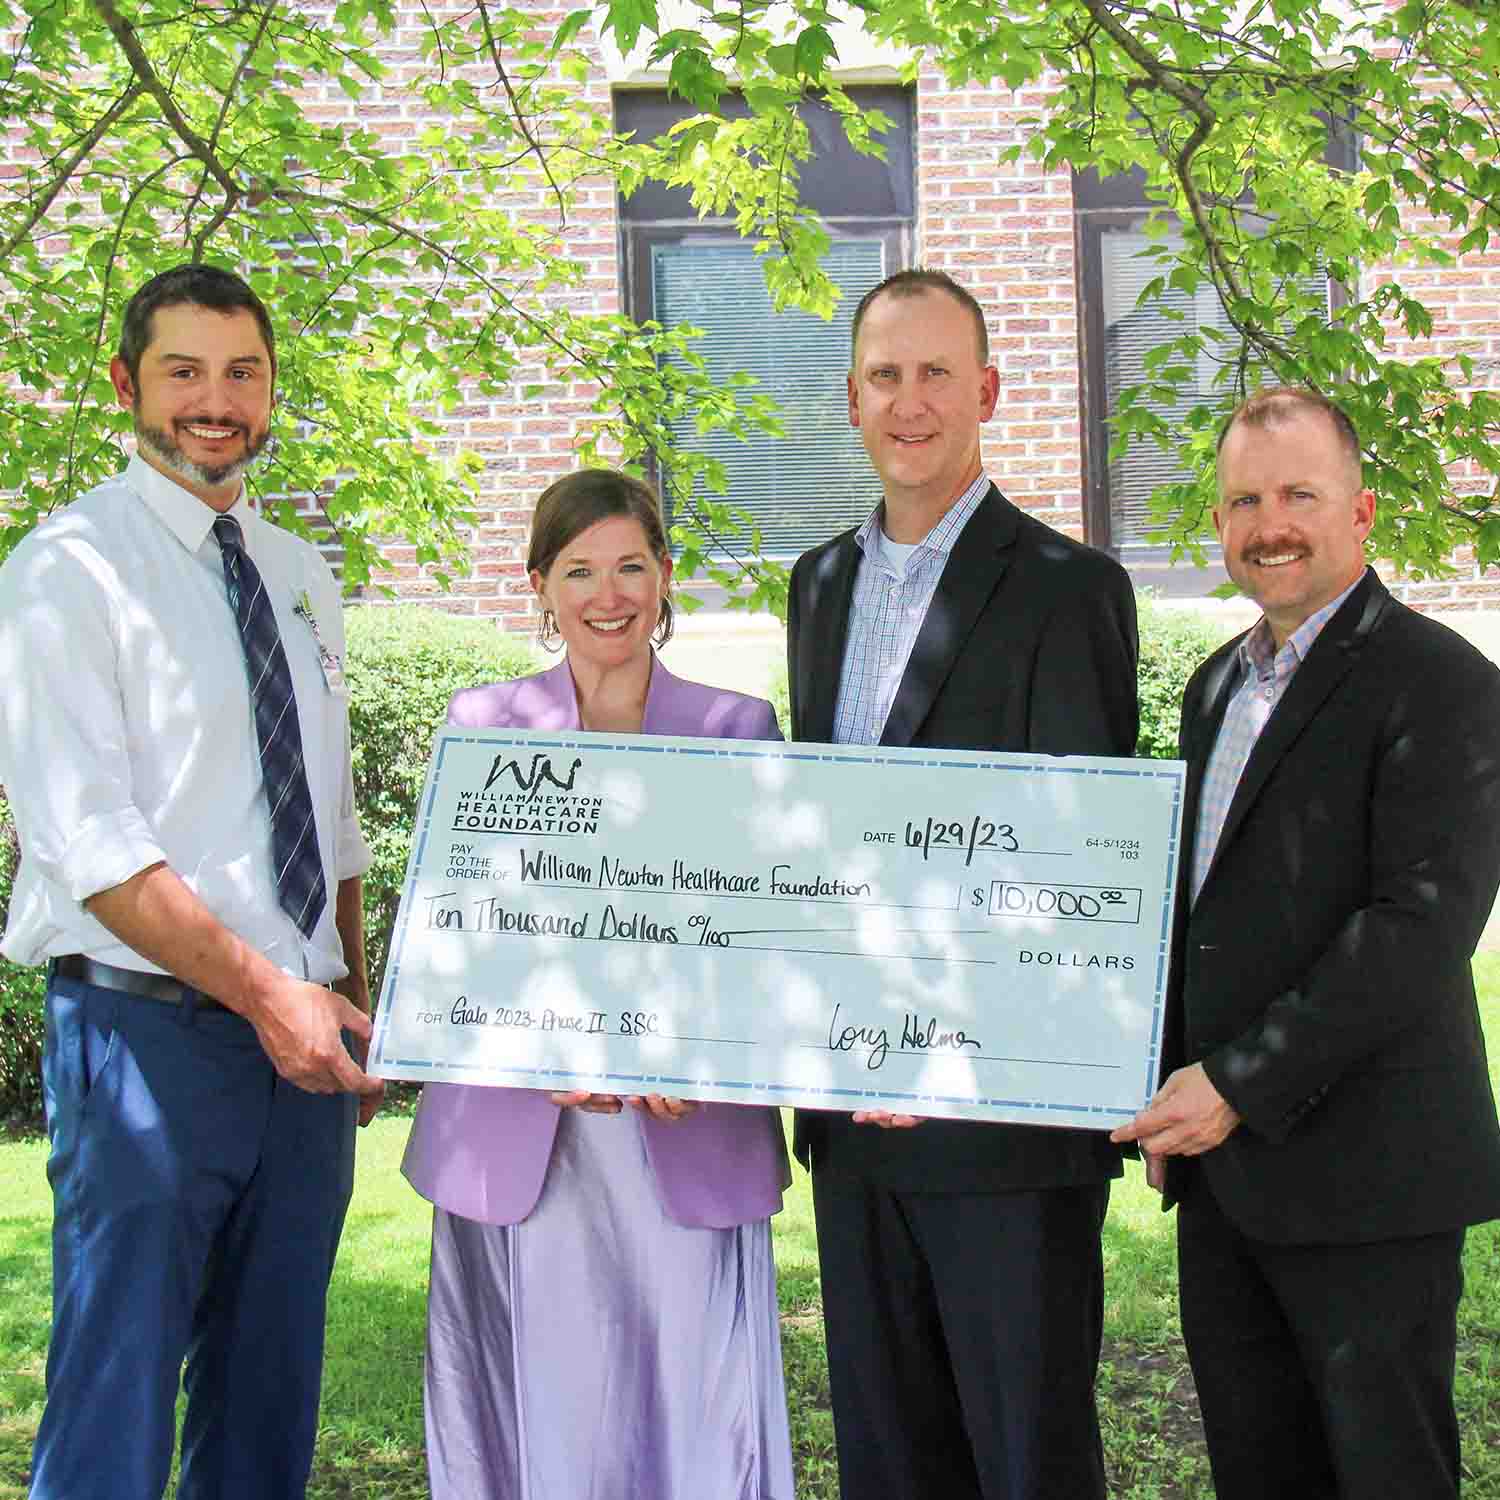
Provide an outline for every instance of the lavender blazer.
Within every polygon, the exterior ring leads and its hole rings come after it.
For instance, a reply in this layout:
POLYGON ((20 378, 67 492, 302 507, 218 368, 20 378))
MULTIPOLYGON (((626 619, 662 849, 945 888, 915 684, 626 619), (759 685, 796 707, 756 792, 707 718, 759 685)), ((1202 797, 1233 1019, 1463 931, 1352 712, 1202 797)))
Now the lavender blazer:
MULTIPOLYGON (((450 1212, 485 1223, 510 1224, 526 1219, 539 1199, 561 1112, 544 1091, 438 1083, 425 1086, 401 1168, 418 1193, 450 1212)), ((780 1209, 782 1192, 790 1180, 779 1114, 771 1108, 707 1102, 676 1124, 641 1116, 647 1153, 665 1214, 687 1226, 722 1228, 762 1219, 780 1209)), ((781 739, 770 705, 763 700, 676 678, 654 658, 642 725, 643 733, 698 737, 781 739)), ((580 728, 573 678, 566 660, 549 672, 458 692, 449 705, 448 723, 468 727, 519 727, 554 730, 580 728)))

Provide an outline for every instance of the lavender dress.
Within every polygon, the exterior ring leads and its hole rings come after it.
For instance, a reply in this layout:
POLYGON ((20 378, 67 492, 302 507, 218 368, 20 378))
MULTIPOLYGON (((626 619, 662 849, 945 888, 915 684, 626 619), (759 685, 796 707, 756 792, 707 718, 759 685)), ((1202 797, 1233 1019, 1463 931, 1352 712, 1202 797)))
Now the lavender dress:
MULTIPOLYGON (((402 1170, 434 1205, 425 1398, 429 1474, 434 1500, 794 1500, 769 1222, 787 1179, 779 1116, 768 1110, 709 1104, 672 1125, 627 1110, 614 1117, 559 1109, 534 1091, 429 1084, 415 1121, 402 1170)), ((645 732, 774 738, 769 705, 674 678, 655 662, 643 726, 645 732)), ((540 676, 458 695, 450 709, 450 723, 578 727, 572 681, 565 663, 540 676)))
POLYGON ((794 1500, 769 1221, 722 1230, 673 1223, 660 1210, 634 1110, 615 1117, 564 1111, 538 1207, 523 1223, 496 1227, 435 1209, 426 1378, 427 1461, 435 1500, 794 1500))

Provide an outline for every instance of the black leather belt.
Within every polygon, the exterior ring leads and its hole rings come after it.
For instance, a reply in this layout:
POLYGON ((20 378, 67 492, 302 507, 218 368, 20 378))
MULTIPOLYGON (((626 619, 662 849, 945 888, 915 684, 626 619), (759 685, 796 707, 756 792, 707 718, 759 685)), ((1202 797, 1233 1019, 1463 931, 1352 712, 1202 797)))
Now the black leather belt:
POLYGON ((54 974, 96 986, 125 992, 169 1004, 220 1009, 229 1009, 214 998, 167 975, 131 970, 100 962, 79 954, 55 957, 50 963, 54 974))

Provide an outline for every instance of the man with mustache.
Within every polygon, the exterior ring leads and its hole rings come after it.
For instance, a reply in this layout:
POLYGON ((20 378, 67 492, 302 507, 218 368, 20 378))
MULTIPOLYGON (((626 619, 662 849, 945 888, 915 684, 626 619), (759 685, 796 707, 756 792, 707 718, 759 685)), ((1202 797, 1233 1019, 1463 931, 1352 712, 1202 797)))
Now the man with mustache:
POLYGON ((29 1494, 36 1500, 157 1500, 169 1480, 177 1387, 187 1361, 180 1495, 186 1500, 276 1500, 304 1495, 316 1429, 326 1290, 352 1182, 354 1121, 373 1115, 381 1090, 354 1059, 369 1035, 359 879, 370 858, 354 815, 339 590, 315 548, 266 523, 248 504, 241 475, 268 438, 277 363, 268 311, 239 276, 194 263, 156 275, 129 301, 111 377, 120 404, 133 411, 138 453, 123 472, 41 523, 0 570, 0 775, 14 809, 23 854, 2 950, 18 963, 48 963, 44 1076, 54 1200, 52 1336, 29 1494))
POLYGON ((1140 1142, 1152 1181, 1177 1205, 1182 1318, 1219 1500, 1367 1500, 1458 1495, 1461 1451, 1452 1395, 1464 1227, 1500 1215, 1500 1140, 1469 963, 1500 882, 1500 673, 1454 632, 1394 601, 1364 559, 1377 501, 1362 479, 1359 441, 1345 413, 1312 390, 1279 387, 1250 397, 1220 435, 1215 520, 1230 575, 1265 611, 1258 625, 1208 658, 1185 690, 1180 749, 1189 766, 1183 825, 1186 855, 1158 1094, 1115 1138, 1140 1142))

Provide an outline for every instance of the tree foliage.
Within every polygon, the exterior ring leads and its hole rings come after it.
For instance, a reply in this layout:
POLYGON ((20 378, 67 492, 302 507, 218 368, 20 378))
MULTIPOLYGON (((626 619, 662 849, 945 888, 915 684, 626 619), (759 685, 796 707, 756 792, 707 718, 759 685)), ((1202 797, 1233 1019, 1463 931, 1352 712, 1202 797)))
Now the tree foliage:
MULTIPOLYGON (((582 90, 590 62, 573 45, 583 16, 548 34, 530 14, 481 1, 460 13, 400 12, 384 0, 229 0, 0 0, 0 105, 9 175, 0 175, 0 420, 12 436, 0 458, 0 491, 10 496, 0 555, 38 518, 116 469, 129 414, 115 410, 106 372, 124 296, 176 259, 206 258, 244 270, 282 329, 277 445, 251 480, 295 526, 293 495, 316 495, 344 547, 347 584, 368 578, 378 535, 404 535, 440 574, 461 558, 482 460, 449 448, 441 415, 464 398, 540 394, 546 381, 594 391, 582 457, 657 455, 674 487, 688 491, 706 461, 672 451, 668 429, 684 413, 731 430, 774 423, 766 401, 743 388, 717 389, 707 380, 687 328, 669 329, 594 310, 577 291, 586 269, 566 240, 582 192, 591 182, 638 181, 651 153, 615 137, 606 95, 582 90), (325 106, 347 98, 360 106, 352 123, 325 106), (423 120, 419 134, 401 126, 405 112, 423 120)), ((750 230, 762 211, 744 207, 750 230)))
MULTIPOLYGON (((827 312, 834 294, 816 266, 827 237, 797 198, 798 168, 810 149, 797 102, 818 93, 864 149, 879 150, 878 121, 860 113, 839 86, 835 13, 821 0, 677 0, 670 16, 651 0, 604 0, 545 27, 533 13, 478 0, 451 11, 362 0, 0 0, 0 117, 8 141, 0 176, 0 417, 12 435, 0 462, 11 524, 0 529, 0 554, 40 515, 116 467, 127 414, 114 412, 105 372, 122 296, 169 260, 197 254, 246 269, 285 331, 276 453, 254 480, 269 496, 316 495, 345 547, 348 582, 367 578, 378 535, 405 535, 440 572, 460 558, 481 460, 451 448, 441 415, 461 400, 562 383, 591 392, 584 457, 656 458, 681 503, 687 573, 724 542, 751 603, 779 605, 785 575, 733 540, 733 507, 688 496, 723 485, 715 464, 672 447, 672 422, 775 431, 774 411, 750 386, 708 382, 688 328, 667 329, 591 308, 569 239, 583 193, 601 184, 626 190, 648 177, 689 188, 698 211, 730 218, 761 248, 776 299, 827 312), (589 50, 600 36, 647 53, 699 113, 656 142, 619 138, 589 50), (718 113, 731 90, 744 94, 748 118, 718 113), (347 97, 361 106, 353 124, 325 106, 347 97), (405 104, 422 129, 406 134, 392 118, 405 104)), ((1498 403, 1469 356, 1412 358, 1391 341, 1430 332, 1434 318, 1406 271, 1485 249, 1500 220, 1500 33, 1480 3, 1175 0, 857 0, 846 18, 959 83, 1046 88, 1024 151, 1049 165, 1143 172, 1163 232, 1147 297, 1212 285, 1233 333, 1189 330, 1151 355, 1149 382, 1124 397, 1116 432, 1175 445, 1205 475, 1218 413, 1262 378, 1310 382, 1347 404, 1365 438, 1368 477, 1382 495, 1376 548, 1417 572, 1439 571, 1455 543, 1472 543, 1484 563, 1500 559, 1498 403), (1190 384, 1204 359, 1218 363, 1221 398, 1195 407, 1185 430, 1168 430, 1152 403, 1190 384), (1327 147, 1334 121, 1361 142, 1358 170, 1332 165, 1327 147), (1332 317, 1306 284, 1325 271, 1343 289, 1332 317), (1487 481, 1454 484, 1464 465, 1487 481)), ((1204 479, 1159 496, 1175 542, 1191 551, 1211 493, 1204 479)))
MULTIPOLYGON (((1490 391, 1497 370, 1468 351, 1416 357, 1392 344, 1430 335, 1435 318, 1410 272, 1485 251, 1500 224, 1500 28, 1489 0, 1249 0, 1006 0, 854 0, 869 35, 906 50, 913 78, 922 62, 939 66, 951 83, 1045 88, 1050 102, 1037 113, 1022 151, 1049 166, 1142 173, 1154 212, 1158 269, 1141 302, 1212 286, 1233 332, 1185 328, 1148 357, 1149 381, 1122 394, 1115 442, 1140 434, 1177 449, 1197 480, 1160 491, 1156 505, 1178 550, 1195 551, 1212 502, 1211 463, 1217 422, 1245 392, 1264 382, 1307 383, 1345 405, 1364 439, 1366 479, 1381 495, 1373 546, 1417 575, 1443 571, 1454 546, 1472 544, 1481 563, 1500 561, 1500 401, 1490 391), (1202 363, 1217 365, 1217 399, 1196 404, 1184 430, 1172 430, 1152 406, 1194 386, 1202 363), (1358 168, 1339 165, 1329 141, 1336 131, 1358 143, 1358 168), (1318 284, 1326 275, 1336 287, 1332 314, 1318 284)), ((655 53, 706 110, 733 79, 796 79, 809 90, 831 82, 833 14, 822 0, 739 0, 733 8, 692 0, 701 24, 659 36, 655 53)), ((618 29, 654 24, 654 0, 616 0, 607 8, 618 29)))

